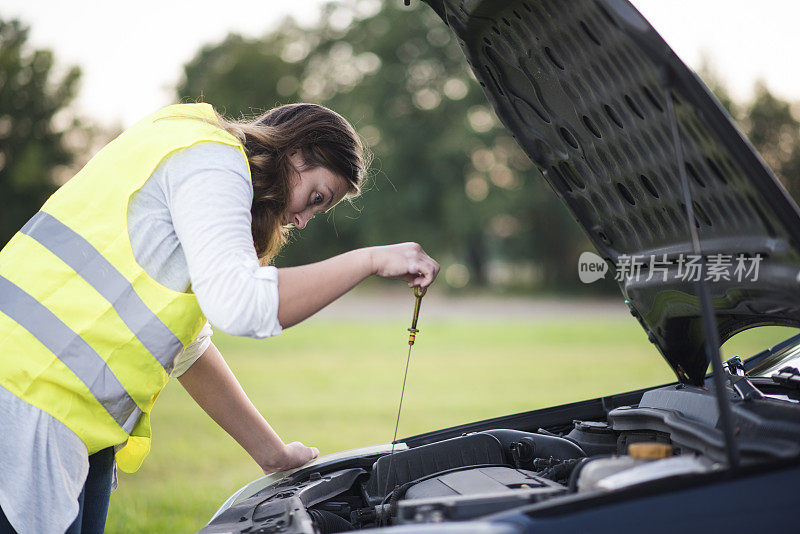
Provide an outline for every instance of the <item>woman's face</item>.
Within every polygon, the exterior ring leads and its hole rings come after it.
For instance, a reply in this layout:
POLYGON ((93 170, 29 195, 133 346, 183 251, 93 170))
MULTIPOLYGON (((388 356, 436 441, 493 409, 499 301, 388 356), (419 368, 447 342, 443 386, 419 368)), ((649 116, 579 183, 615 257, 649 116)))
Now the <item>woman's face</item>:
POLYGON ((296 152, 290 156, 290 160, 296 171, 292 181, 286 213, 282 224, 292 224, 296 227, 302 229, 315 214, 328 209, 340 201, 346 193, 346 187, 345 180, 324 167, 306 168, 300 152, 296 152))

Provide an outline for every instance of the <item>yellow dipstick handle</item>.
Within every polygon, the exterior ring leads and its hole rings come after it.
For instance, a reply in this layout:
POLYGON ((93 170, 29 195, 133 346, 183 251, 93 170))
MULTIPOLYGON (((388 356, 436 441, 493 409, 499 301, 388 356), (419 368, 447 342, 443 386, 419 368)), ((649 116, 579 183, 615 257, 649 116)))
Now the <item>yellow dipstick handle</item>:
POLYGON ((413 292, 416 299, 414 309, 412 320, 411 328, 408 329, 409 333, 409 339, 408 343, 410 347, 414 345, 416 333, 418 333, 417 325, 421 303, 422 297, 426 294, 427 288, 414 287, 413 292))

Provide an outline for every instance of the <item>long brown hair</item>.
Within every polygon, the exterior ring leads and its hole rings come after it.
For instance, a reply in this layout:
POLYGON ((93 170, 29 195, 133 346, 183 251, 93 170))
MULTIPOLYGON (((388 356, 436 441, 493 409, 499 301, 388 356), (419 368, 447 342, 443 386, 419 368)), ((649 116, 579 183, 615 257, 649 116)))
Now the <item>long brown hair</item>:
POLYGON ((366 170, 367 160, 362 143, 351 125, 337 113, 320 105, 305 103, 297 103, 277 107, 252 120, 229 121, 217 115, 218 125, 242 141, 248 159, 254 192, 252 208, 252 233, 257 254, 262 264, 268 264, 286 241, 290 226, 281 225, 287 207, 292 176, 296 171, 290 161, 290 154, 299 150, 306 168, 323 167, 345 180, 347 187, 346 198, 352 198, 360 193, 366 170))

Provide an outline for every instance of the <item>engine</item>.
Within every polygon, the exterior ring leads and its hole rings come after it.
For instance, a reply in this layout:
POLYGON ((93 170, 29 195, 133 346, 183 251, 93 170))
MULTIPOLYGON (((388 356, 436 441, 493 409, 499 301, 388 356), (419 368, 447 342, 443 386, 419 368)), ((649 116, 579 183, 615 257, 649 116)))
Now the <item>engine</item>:
MULTIPOLYGON (((679 385, 646 391, 638 404, 609 410, 603 419, 567 421, 533 431, 489 429, 420 444, 394 452, 352 456, 297 473, 242 500, 214 519, 203 532, 276 532, 331 533, 370 528, 437 524, 473 520, 514 509, 535 510, 578 500, 588 501, 606 496, 634 495, 638 492, 672 484, 700 484, 726 469, 724 447, 712 394, 703 389, 679 385)), ((742 465, 757 466, 780 460, 795 462, 800 456, 800 405, 793 399, 760 398, 733 402, 733 413, 742 465)))

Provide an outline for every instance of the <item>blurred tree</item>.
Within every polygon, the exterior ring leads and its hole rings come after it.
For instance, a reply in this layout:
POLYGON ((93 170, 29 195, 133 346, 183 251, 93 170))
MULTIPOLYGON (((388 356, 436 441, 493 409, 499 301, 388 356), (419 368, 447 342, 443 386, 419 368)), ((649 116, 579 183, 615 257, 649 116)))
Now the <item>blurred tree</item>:
POLYGON ((763 81, 756 82, 754 89, 754 99, 745 105, 735 103, 729 94, 724 82, 717 74, 709 61, 704 59, 698 72, 705 83, 748 137, 765 161, 796 201, 800 201, 800 123, 792 112, 792 104, 773 95, 763 81))
MULTIPOLYGON (((574 273, 579 253, 593 248, 575 222, 495 116, 450 33, 430 9, 417 3, 405 8, 398 0, 350 0, 325 5, 317 28, 299 28, 290 18, 260 40, 231 35, 221 43, 203 48, 187 66, 177 92, 182 100, 203 99, 231 116, 252 115, 276 104, 308 100, 327 105, 349 118, 375 155, 371 188, 352 206, 340 206, 330 217, 332 224, 312 224, 295 238, 302 246, 288 246, 278 260, 279 265, 313 261, 353 247, 414 239, 443 262, 445 279, 456 288, 464 284, 520 285, 558 290, 580 287, 582 291, 616 291, 613 283, 582 286, 574 273)), ((739 123, 793 195, 800 193, 800 130, 788 104, 776 98, 761 85, 751 106, 737 106, 706 61, 699 71, 723 105, 739 123)))
POLYGON ((748 136, 766 162, 795 199, 800 199, 800 122, 793 116, 790 104, 774 96, 762 81, 755 86, 755 98, 745 112, 743 120, 748 136))
POLYGON ((289 19, 262 39, 246 39, 233 35, 219 44, 203 48, 185 68, 184 79, 177 89, 181 100, 203 99, 230 115, 251 114, 276 104, 303 100, 325 104, 350 119, 374 154, 372 184, 356 205, 338 207, 330 217, 333 224, 312 224, 294 238, 303 245, 287 247, 277 262, 287 264, 310 261, 357 246, 416 239, 447 266, 454 263, 452 285, 507 280, 510 264, 519 263, 523 266, 510 276, 549 286, 575 284, 574 265, 579 251, 589 246, 577 226, 547 187, 541 176, 498 121, 469 70, 453 36, 429 8, 415 4, 407 8, 395 0, 331 3, 324 7, 318 28, 302 29, 289 19))
POLYGON ((53 79, 53 53, 48 50, 27 50, 28 28, 17 20, 0 20, 0 246, 4 245, 10 238, 38 209, 46 198, 56 187, 56 180, 72 160, 71 153, 64 143, 65 129, 57 127, 58 115, 75 95, 81 71, 74 66, 57 80, 53 79))
POLYGON ((698 69, 697 73, 701 79, 712 93, 725 109, 732 118, 738 119, 741 113, 740 106, 738 106, 730 95, 724 81, 718 73, 711 60, 707 55, 703 55, 698 69))

